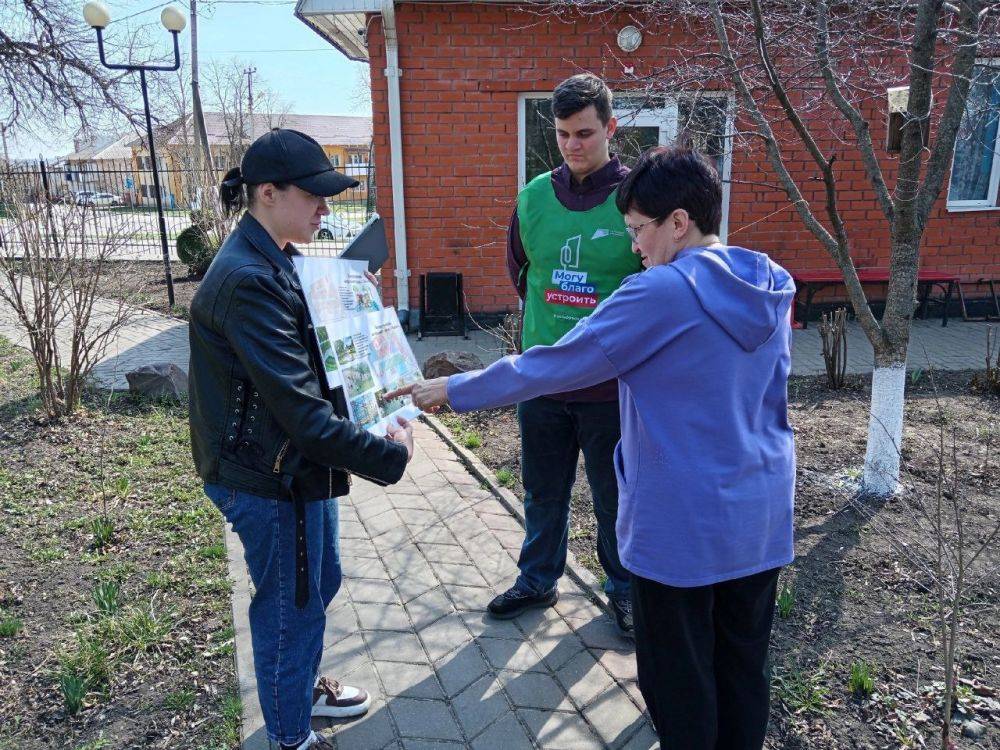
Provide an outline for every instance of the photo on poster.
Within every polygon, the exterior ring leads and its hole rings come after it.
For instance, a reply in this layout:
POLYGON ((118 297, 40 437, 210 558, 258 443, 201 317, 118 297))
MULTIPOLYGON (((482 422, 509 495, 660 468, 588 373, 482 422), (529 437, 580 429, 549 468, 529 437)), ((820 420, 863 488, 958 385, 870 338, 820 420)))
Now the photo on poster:
POLYGON ((370 361, 382 386, 389 390, 404 386, 422 379, 422 375, 418 364, 406 339, 394 310, 389 309, 368 315, 370 361))
POLYGON ((366 358, 367 353, 366 338, 361 334, 352 332, 344 337, 335 339, 333 343, 333 347, 337 358, 342 364, 346 365, 356 361, 356 360, 366 358))
POLYGON ((383 310, 377 290, 364 274, 368 264, 364 261, 342 260, 334 258, 318 258, 295 256, 293 260, 311 314, 314 320, 330 323, 340 321, 354 315, 383 310))
POLYGON ((352 312, 371 312, 383 310, 381 304, 371 283, 365 278, 360 282, 351 282, 348 287, 348 292, 351 300, 349 304, 352 312))
POLYGON ((344 385, 349 395, 352 396, 366 392, 375 388, 375 381, 371 368, 367 362, 360 362, 350 365, 345 365, 342 369, 342 374, 344 385))
POLYGON ((403 396, 386 402, 385 394, 394 389, 388 388, 382 388, 375 392, 375 397, 381 412, 385 415, 390 415, 394 413, 405 409, 412 404, 409 397, 403 396))
POLYGON ((330 329, 326 326, 320 325, 315 328, 316 335, 327 380, 328 385, 332 388, 337 388, 342 386, 342 379, 339 371, 340 367, 338 360, 334 352, 333 346, 330 339, 330 329))
POLYGON ((352 419, 358 426, 364 429, 385 434, 385 427, 379 428, 383 421, 383 415, 374 393, 365 393, 349 400, 348 404, 352 419))
POLYGON ((323 361, 325 371, 328 373, 336 372, 339 367, 330 342, 328 330, 326 326, 317 326, 316 333, 323 361))

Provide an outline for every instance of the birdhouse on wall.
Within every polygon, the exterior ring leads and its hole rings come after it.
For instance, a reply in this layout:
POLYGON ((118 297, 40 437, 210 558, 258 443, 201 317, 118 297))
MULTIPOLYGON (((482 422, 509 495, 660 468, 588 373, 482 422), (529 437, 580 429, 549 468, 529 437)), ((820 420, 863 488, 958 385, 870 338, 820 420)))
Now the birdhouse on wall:
MULTIPOLYGON (((901 149, 902 138, 908 105, 909 91, 909 86, 887 88, 888 106, 888 115, 886 149, 887 153, 899 153, 901 149)), ((927 146, 929 142, 929 119, 922 123, 921 129, 923 146, 927 146)))

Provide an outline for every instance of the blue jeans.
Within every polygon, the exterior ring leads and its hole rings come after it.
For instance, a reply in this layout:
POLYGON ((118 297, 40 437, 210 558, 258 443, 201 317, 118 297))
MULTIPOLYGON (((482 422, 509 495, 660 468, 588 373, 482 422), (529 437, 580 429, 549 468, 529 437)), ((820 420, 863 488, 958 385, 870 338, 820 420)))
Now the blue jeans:
POLYGON ((630 577, 619 558, 615 528, 618 506, 618 491, 613 459, 614 449, 620 438, 619 402, 569 403, 542 397, 520 403, 517 408, 522 444, 521 460, 526 533, 518 563, 520 571, 516 586, 535 595, 550 591, 564 572, 567 553, 570 503, 580 451, 584 456, 586 473, 591 490, 597 527, 597 547, 598 559, 607 577, 604 589, 611 598, 629 597, 630 577))
POLYGON ((302 610, 295 607, 295 512, 293 503, 264 498, 218 485, 205 484, 205 493, 224 515, 243 544, 246 563, 255 589, 249 608, 249 620, 259 700, 268 735, 272 741, 290 745, 300 744, 311 732, 312 693, 322 655, 326 609, 340 587, 342 576, 339 553, 338 505, 335 499, 305 503, 305 521, 310 593, 308 601, 302 610))

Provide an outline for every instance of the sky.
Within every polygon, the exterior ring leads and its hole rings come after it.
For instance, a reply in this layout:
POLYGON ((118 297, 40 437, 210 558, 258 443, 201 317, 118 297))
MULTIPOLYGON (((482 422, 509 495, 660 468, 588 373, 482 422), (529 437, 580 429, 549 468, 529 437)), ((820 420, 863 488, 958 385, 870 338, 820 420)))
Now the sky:
MULTIPOLYGON (((351 61, 293 15, 295 4, 286 0, 202 0, 199 4, 199 46, 202 66, 213 60, 222 62, 235 57, 257 69, 255 81, 264 82, 289 105, 289 112, 300 114, 352 115, 370 115, 370 107, 356 104, 354 95, 359 75, 367 75, 367 65, 351 61)), ((163 35, 163 53, 169 49, 169 35, 159 24, 159 15, 165 3, 157 0, 105 0, 113 19, 109 34, 114 30, 114 19, 130 16, 129 23, 148 22, 150 33, 163 35)), ((32 138, 22 138, 9 143, 12 158, 33 158, 42 153, 48 156, 63 155, 74 150, 71 137, 48 139, 43 144, 32 138)), ((180 34, 181 57, 187 57, 190 49, 190 26, 180 34)), ((188 2, 180 0, 175 4, 187 13, 188 2)), ((108 57, 113 58, 113 51, 109 46, 108 57)))

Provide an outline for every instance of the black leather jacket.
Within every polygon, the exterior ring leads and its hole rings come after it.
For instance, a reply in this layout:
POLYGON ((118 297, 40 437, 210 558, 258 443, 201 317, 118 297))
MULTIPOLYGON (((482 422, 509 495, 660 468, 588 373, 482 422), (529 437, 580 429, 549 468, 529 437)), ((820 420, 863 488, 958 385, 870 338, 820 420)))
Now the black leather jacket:
POLYGON ((281 250, 258 221, 247 212, 225 242, 210 267, 191 304, 189 329, 191 357, 189 372, 191 442, 196 469, 203 480, 264 497, 286 500, 310 501, 347 495, 352 473, 384 486, 399 481, 407 463, 406 446, 368 433, 348 420, 342 389, 329 390, 304 297, 288 253, 281 250))

